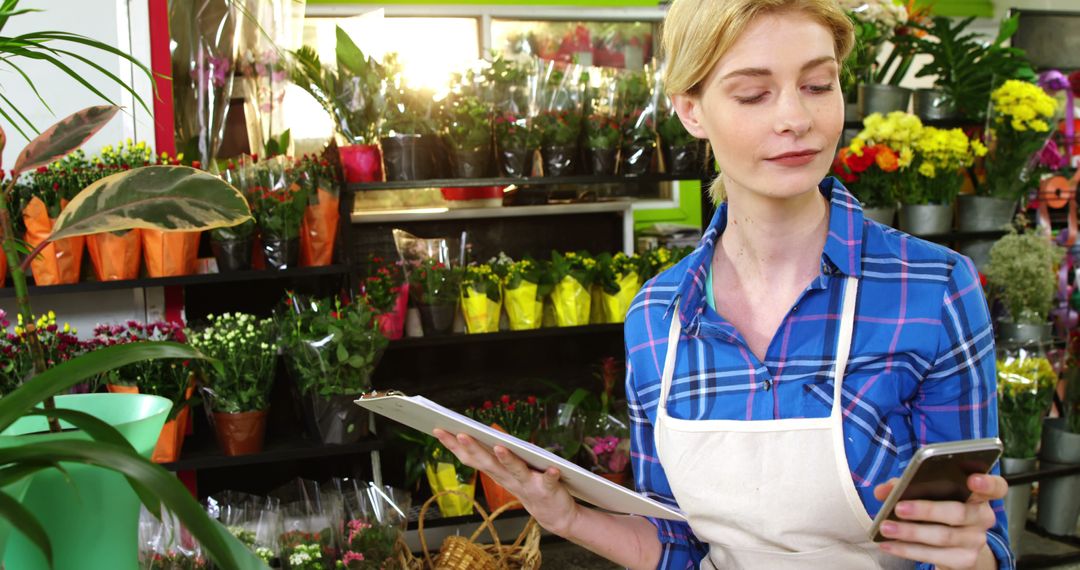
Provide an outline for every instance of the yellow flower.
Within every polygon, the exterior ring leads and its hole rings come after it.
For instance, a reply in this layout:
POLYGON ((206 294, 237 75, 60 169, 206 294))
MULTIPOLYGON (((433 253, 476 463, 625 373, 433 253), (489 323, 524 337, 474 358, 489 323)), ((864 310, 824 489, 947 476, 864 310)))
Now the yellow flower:
POLYGON ((924 162, 919 166, 918 171, 922 176, 929 178, 936 178, 936 168, 932 163, 928 162, 924 162))

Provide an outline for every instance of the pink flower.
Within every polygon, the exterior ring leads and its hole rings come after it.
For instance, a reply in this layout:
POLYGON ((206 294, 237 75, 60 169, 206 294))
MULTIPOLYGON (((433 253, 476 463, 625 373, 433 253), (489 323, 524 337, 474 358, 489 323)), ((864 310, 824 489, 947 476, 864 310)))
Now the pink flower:
POLYGON ((347 551, 343 557, 342 562, 347 565, 351 562, 357 562, 365 560, 363 554, 351 551, 347 551))

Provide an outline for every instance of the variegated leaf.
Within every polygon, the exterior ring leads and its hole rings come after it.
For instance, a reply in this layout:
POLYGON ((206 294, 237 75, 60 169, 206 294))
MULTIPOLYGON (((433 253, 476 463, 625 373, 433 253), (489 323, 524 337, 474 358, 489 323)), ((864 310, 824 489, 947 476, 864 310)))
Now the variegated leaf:
POLYGON ((18 156, 14 170, 15 176, 33 169, 50 163, 65 156, 78 148, 110 121, 120 108, 112 105, 90 106, 63 119, 42 133, 28 144, 18 156))
POLYGON ((246 201, 240 192, 217 176, 185 166, 149 166, 118 173, 97 181, 76 195, 58 217, 48 241, 74 236, 125 230, 136 228, 197 231, 234 226, 253 218, 246 201))

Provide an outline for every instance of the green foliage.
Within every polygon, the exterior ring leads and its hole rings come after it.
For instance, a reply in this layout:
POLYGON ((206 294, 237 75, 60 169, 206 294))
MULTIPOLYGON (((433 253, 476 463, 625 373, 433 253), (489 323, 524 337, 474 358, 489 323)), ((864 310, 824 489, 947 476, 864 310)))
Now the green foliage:
POLYGON ((1040 324, 1046 322, 1057 288, 1056 268, 1064 254, 1063 249, 1054 244, 1047 238, 1032 232, 1018 233, 1013 231, 999 239, 990 249, 990 260, 985 271, 990 284, 1006 305, 1013 322, 1020 323, 1040 324))
POLYGON ((613 295, 619 293, 621 289, 618 280, 632 273, 637 273, 640 278, 649 270, 645 258, 636 255, 628 256, 624 252, 619 252, 614 255, 604 252, 596 257, 596 269, 595 282, 602 287, 605 292, 613 295))
POLYGON ((507 433, 519 439, 530 441, 535 433, 539 429, 542 415, 536 396, 529 396, 525 399, 512 400, 509 395, 504 395, 497 401, 486 401, 480 406, 471 406, 464 412, 467 416, 485 425, 496 425, 507 433))
POLYGON ((207 315, 209 326, 198 332, 189 332, 188 337, 190 346, 221 362, 221 370, 209 370, 203 367, 204 387, 212 410, 216 412, 234 413, 265 410, 268 406, 269 395, 274 378, 277 350, 277 331, 271 319, 261 319, 242 313, 226 313, 222 315, 207 315))
MULTIPOLYGON (((190 385, 193 368, 189 360, 170 360, 150 359, 112 370, 106 376, 106 382, 113 384, 137 386, 140 393, 161 396, 169 399, 174 403, 173 412, 179 412, 187 399, 186 393, 190 385)), ((98 346, 108 346, 144 341, 168 341, 182 344, 187 341, 182 324, 166 321, 161 321, 145 324, 135 321, 130 321, 124 324, 96 326, 91 344, 98 346)))
POLYGON ((550 274, 553 284, 557 284, 568 276, 573 278, 586 289, 591 286, 596 276, 597 262, 587 251, 561 253, 553 250, 550 268, 550 274))
POLYGON ((449 100, 443 114, 444 127, 447 139, 453 148, 466 151, 478 151, 490 147, 492 134, 492 124, 489 108, 474 96, 458 96, 449 100))
POLYGON ((370 388, 370 376, 389 342, 381 333, 372 308, 360 300, 345 304, 339 299, 309 299, 290 293, 285 300, 285 307, 279 312, 278 320, 287 359, 301 393, 317 393, 323 396, 360 394, 370 388))
POLYGON ((680 147, 687 146, 698 143, 699 139, 690 134, 685 128, 678 115, 672 112, 660 120, 657 127, 657 130, 661 137, 662 141, 670 147, 680 147))
POLYGON ((1019 27, 1018 16, 1002 20, 997 37, 987 46, 976 33, 968 31, 969 25, 974 21, 974 17, 958 20, 937 15, 929 26, 915 24, 911 25, 928 33, 927 37, 908 36, 907 41, 913 42, 918 52, 927 54, 932 58, 916 73, 915 78, 935 77, 935 85, 954 101, 961 116, 976 120, 984 120, 989 104, 990 94, 996 84, 1011 78, 1034 81, 1035 73, 1022 50, 1004 45, 1019 27))
POLYGON ((620 132, 618 124, 611 116, 596 114, 592 114, 586 118, 585 124, 586 148, 591 149, 613 149, 618 147, 620 139, 620 132))
POLYGON ((287 129, 278 137, 271 136, 264 144, 263 153, 267 158, 286 154, 289 148, 291 140, 291 130, 287 129))
POLYGON ((540 143, 540 135, 539 130, 531 125, 528 117, 511 112, 507 112, 495 116, 493 123, 496 143, 500 149, 511 150, 517 150, 521 149, 528 150, 538 148, 540 143))
POLYGON ((997 382, 1000 431, 1005 447, 1004 456, 1012 458, 1026 459, 1035 457, 1041 434, 1043 420, 1049 409, 1057 379, 1050 362, 1045 357, 1038 357, 1021 352, 997 361, 997 382))
POLYGON ((569 146, 576 145, 582 126, 582 117, 577 111, 547 111, 542 113, 535 118, 535 124, 540 136, 541 144, 545 146, 569 146))
POLYGON ((387 105, 382 126, 382 136, 405 135, 415 134, 420 135, 434 135, 437 130, 436 123, 433 113, 434 102, 433 95, 430 91, 410 88, 399 83, 388 83, 386 90, 387 105))
POLYGON ((411 287, 410 294, 416 304, 435 305, 456 304, 459 296, 462 276, 462 270, 456 267, 452 267, 431 259, 423 261, 411 270, 409 277, 411 287))
POLYGON ((471 264, 465 268, 462 280, 462 289, 467 294, 474 292, 481 295, 485 295, 492 301, 498 303, 501 299, 501 292, 502 280, 489 264, 471 264))

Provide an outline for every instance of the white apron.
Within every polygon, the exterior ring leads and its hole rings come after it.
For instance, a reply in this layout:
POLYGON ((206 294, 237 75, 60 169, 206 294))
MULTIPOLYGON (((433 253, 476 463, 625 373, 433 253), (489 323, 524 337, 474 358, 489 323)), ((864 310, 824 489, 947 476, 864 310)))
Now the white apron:
POLYGON ((834 372, 834 398, 830 417, 757 421, 725 420, 686 420, 667 416, 666 403, 672 381, 681 326, 676 306, 670 330, 655 429, 657 452, 678 505, 686 513, 694 534, 711 548, 700 568, 777 570, 801 568, 913 568, 915 563, 885 554, 867 537, 871 521, 855 488, 846 456, 842 426, 841 387, 851 344, 858 279, 849 277, 846 281, 834 372))

